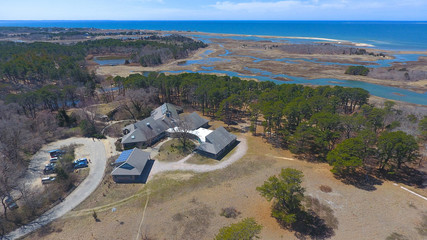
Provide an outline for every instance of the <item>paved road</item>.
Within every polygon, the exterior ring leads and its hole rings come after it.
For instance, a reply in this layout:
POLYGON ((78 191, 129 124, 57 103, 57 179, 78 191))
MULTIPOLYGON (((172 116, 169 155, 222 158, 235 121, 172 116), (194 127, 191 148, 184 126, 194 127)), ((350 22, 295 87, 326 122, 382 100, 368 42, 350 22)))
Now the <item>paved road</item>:
MULTIPOLYGON (((35 156, 30 164, 30 168, 26 178, 27 180, 31 181, 37 178, 40 182, 40 172, 39 174, 40 166, 43 168, 43 162, 46 161, 48 154, 48 150, 71 144, 83 144, 81 153, 91 159, 90 170, 89 174, 85 180, 69 195, 64 200, 64 201, 49 210, 36 220, 25 226, 19 228, 5 236, 5 239, 16 239, 22 237, 43 226, 64 215, 80 204, 82 202, 94 191, 101 182, 103 178, 106 165, 106 153, 104 145, 101 141, 84 138, 70 138, 68 139, 52 143, 43 147, 35 156)), ((75 157, 82 157, 78 155, 75 157)))
MULTIPOLYGON (((97 187, 102 180, 106 163, 106 155, 105 148, 102 142, 97 140, 94 143, 91 139, 81 138, 72 138, 53 143, 44 147, 41 151, 43 153, 37 153, 34 158, 34 167, 28 174, 28 180, 34 177, 39 177, 37 173, 39 165, 43 166, 44 159, 46 159, 49 149, 56 148, 74 143, 84 145, 85 150, 92 162, 89 175, 64 201, 48 211, 39 218, 27 225, 16 230, 5 236, 5 239, 14 239, 22 237, 34 231, 43 226, 64 215, 73 209, 86 199, 97 187)), ((232 155, 215 165, 208 165, 190 164, 185 162, 194 155, 191 154, 177 162, 162 162, 156 160, 150 173, 150 178, 161 172, 179 170, 199 172, 207 172, 225 168, 243 157, 246 153, 248 149, 246 138, 239 138, 240 143, 237 146, 235 151, 232 155)), ((164 142, 153 148, 155 156, 158 149, 164 142)))

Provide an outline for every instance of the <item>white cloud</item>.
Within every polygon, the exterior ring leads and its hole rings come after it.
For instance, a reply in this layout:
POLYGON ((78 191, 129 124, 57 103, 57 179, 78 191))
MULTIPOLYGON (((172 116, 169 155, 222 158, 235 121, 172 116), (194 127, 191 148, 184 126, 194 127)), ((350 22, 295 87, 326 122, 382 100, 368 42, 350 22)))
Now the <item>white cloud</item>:
POLYGON ((249 11, 247 12, 274 11, 280 9, 288 9, 296 7, 301 5, 302 3, 299 1, 289 0, 291 1, 264 2, 255 1, 251 2, 246 2, 236 3, 228 1, 218 2, 217 1, 215 5, 210 5, 213 7, 219 10, 230 11, 249 11))
POLYGON ((383 1, 361 0, 357 1, 339 0, 292 0, 270 1, 264 2, 266 1, 254 0, 256 1, 240 2, 239 3, 228 1, 219 1, 214 4, 209 6, 219 10, 228 11, 236 11, 259 12, 265 12, 269 11, 273 12, 282 11, 296 10, 301 11, 301 10, 328 9, 345 9, 343 8, 352 9, 375 8, 385 7, 387 3, 383 1))

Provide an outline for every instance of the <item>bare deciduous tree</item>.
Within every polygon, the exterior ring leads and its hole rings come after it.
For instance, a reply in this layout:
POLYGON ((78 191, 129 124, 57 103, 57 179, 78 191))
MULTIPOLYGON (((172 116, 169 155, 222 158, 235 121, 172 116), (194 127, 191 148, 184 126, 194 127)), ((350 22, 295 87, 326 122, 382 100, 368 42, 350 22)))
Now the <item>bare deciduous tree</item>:
POLYGON ((173 129, 174 133, 173 132, 174 135, 179 141, 182 145, 184 151, 187 150, 188 144, 190 140, 191 134, 190 136, 190 131, 192 130, 191 126, 191 122, 186 119, 184 118, 186 117, 180 117, 178 120, 174 120, 173 122, 175 126, 173 129))

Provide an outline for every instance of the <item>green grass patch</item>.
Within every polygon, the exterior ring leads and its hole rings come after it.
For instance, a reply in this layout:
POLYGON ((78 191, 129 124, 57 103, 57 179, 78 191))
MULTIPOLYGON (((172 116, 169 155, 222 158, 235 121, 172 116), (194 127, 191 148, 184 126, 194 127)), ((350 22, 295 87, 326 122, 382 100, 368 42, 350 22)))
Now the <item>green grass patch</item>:
POLYGON ((217 186, 224 182, 253 174, 273 164, 270 160, 260 161, 251 157, 244 160, 246 161, 239 161, 226 168, 211 172, 196 174, 188 179, 182 180, 174 178, 173 177, 172 173, 179 174, 187 173, 182 171, 170 172, 158 175, 152 180, 147 183, 145 189, 149 189, 151 193, 150 197, 152 201, 157 203, 167 201, 182 195, 189 194, 199 189, 207 188, 217 186))
POLYGON ((214 165, 219 163, 219 161, 214 159, 203 156, 199 154, 194 154, 193 156, 186 161, 186 163, 194 164, 207 165, 214 165))
POLYGON ((159 150, 159 154, 156 156, 156 160, 168 162, 175 162, 180 160, 190 154, 195 147, 194 143, 190 141, 188 141, 186 145, 187 145, 185 149, 183 147, 182 143, 177 139, 173 139, 167 142, 166 142, 161 146, 159 150))

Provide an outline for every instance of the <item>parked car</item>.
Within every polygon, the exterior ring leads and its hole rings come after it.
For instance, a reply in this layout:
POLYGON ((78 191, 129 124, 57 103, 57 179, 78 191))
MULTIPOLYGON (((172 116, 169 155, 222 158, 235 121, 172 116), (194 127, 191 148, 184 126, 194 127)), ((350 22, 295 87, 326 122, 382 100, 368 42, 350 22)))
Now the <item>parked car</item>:
POLYGON ((11 196, 7 196, 5 199, 6 206, 11 210, 19 208, 18 207, 18 206, 14 200, 11 196))
POLYGON ((49 153, 52 159, 53 158, 58 157, 66 153, 64 152, 66 151, 64 151, 60 149, 57 149, 49 151, 49 153))
POLYGON ((88 165, 87 161, 79 161, 77 160, 73 162, 73 165, 74 169, 83 168, 89 167, 88 166, 88 165))
POLYGON ((58 161, 58 157, 54 157, 50 159, 50 163, 56 163, 58 161))
POLYGON ((83 163, 88 164, 88 159, 86 158, 81 158, 79 159, 78 159, 74 161, 73 160, 73 164, 78 164, 76 163, 85 162, 83 163))
POLYGON ((48 163, 50 164, 46 164, 44 169, 43 172, 45 175, 53 173, 57 172, 56 171, 56 164, 54 163, 48 163))
POLYGON ((54 177, 49 176, 51 177, 46 177, 41 179, 42 183, 43 184, 47 184, 52 182, 55 181, 56 178, 54 177))

